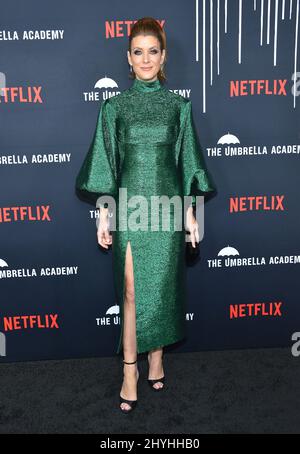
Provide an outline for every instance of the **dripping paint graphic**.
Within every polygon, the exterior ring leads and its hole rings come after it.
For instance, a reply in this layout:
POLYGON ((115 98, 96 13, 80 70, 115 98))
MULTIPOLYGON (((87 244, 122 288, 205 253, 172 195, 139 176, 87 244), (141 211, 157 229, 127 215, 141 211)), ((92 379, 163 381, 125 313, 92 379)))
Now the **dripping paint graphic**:
MULTIPOLYGON (((207 84, 206 75, 207 65, 209 64, 210 76, 210 86, 213 85, 215 70, 217 75, 220 75, 220 58, 221 32, 228 33, 228 0, 202 0, 202 81, 203 103, 203 113, 206 113, 207 84), (220 27, 220 8, 224 14, 224 24, 220 27), (206 51, 206 46, 207 38, 209 41, 209 63, 206 51), (209 31, 206 30, 206 18, 209 17, 209 31), (216 27, 217 38, 214 44, 214 27, 216 27), (213 65, 215 52, 216 52, 216 71, 213 65)), ((260 35, 257 40, 262 47, 264 43, 264 33, 266 27, 266 44, 270 45, 271 41, 270 32, 272 20, 274 25, 273 42, 273 66, 277 66, 277 45, 280 38, 278 31, 278 24, 279 20, 284 21, 288 20, 291 25, 295 27, 294 40, 294 61, 292 64, 291 70, 296 78, 298 60, 297 62, 298 50, 299 20, 299 6, 300 0, 253 0, 253 11, 257 14, 257 18, 260 22, 260 35), (272 17, 272 8, 274 12, 272 17)), ((247 17, 243 17, 243 6, 244 0, 239 0, 238 8, 237 60, 240 65, 242 63, 243 25, 243 21, 247 20, 247 17)), ((200 16, 199 5, 199 0, 196 0, 195 17, 196 15, 196 61, 199 62, 199 38, 200 34, 199 27, 200 16)), ((296 91, 294 88, 293 93, 293 107, 296 108, 296 91)))

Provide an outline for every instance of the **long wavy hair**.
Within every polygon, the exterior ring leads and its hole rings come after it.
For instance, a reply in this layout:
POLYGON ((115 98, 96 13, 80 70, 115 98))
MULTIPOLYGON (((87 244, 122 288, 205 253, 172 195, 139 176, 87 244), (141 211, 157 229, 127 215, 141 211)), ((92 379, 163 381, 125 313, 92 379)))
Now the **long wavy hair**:
MULTIPOLYGON (((131 46, 133 38, 139 35, 152 35, 156 37, 160 44, 161 53, 165 49, 165 57, 164 62, 161 67, 157 75, 158 79, 162 82, 166 81, 166 76, 164 70, 164 66, 166 62, 167 55, 166 40, 166 35, 164 31, 158 22, 154 18, 150 17, 143 17, 136 22, 133 26, 129 38, 128 50, 131 54, 131 46)), ((135 79, 136 77, 134 70, 132 69, 129 74, 129 79, 135 79)))

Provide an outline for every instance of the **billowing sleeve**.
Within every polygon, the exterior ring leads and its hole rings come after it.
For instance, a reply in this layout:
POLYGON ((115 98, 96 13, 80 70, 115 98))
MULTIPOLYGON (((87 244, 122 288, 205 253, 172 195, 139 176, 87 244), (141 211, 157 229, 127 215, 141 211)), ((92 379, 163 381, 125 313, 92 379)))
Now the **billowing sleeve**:
POLYGON ((179 156, 178 163, 182 177, 183 191, 183 196, 192 196, 191 203, 194 207, 196 203, 196 195, 206 195, 205 193, 211 192, 216 190, 213 181, 205 167, 204 158, 195 127, 192 109, 192 104, 190 100, 187 100, 183 106, 181 125, 177 143, 179 156))
POLYGON ((87 153, 77 176, 75 185, 78 190, 82 191, 85 196, 90 202, 95 203, 97 199, 100 195, 110 195, 115 198, 117 194, 117 179, 118 157, 118 143, 116 135, 116 116, 114 107, 109 102, 109 97, 102 102, 99 111, 96 126, 93 138, 87 153))

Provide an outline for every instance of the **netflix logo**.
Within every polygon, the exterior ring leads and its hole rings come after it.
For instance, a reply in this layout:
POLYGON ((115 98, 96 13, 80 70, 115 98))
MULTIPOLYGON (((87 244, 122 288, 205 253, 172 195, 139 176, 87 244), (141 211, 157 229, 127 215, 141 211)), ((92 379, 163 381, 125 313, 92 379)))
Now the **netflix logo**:
POLYGON ((284 211, 284 205, 283 203, 284 195, 277 195, 269 196, 263 195, 265 196, 249 196, 235 197, 231 197, 229 203, 229 212, 231 213, 235 212, 256 211, 284 211))
POLYGON ((265 317, 282 317, 281 307, 283 302, 270 302, 268 303, 256 303, 240 304, 230 305, 229 309, 229 313, 230 319, 236 318, 249 317, 258 317, 256 316, 265 317))
POLYGON ((21 221, 49 221, 51 220, 49 212, 50 206, 45 206, 22 206, 4 207, 0 207, 0 223, 21 221))
MULTIPOLYGON (((138 20, 133 20, 127 19, 129 20, 119 20, 105 21, 105 38, 107 39, 118 38, 129 37, 131 32, 131 29, 134 24, 138 20)), ((165 25, 165 20, 157 20, 157 21, 163 29, 164 23, 165 25)))
POLYGON ((262 95, 271 96, 287 96, 286 85, 287 79, 270 80, 266 80, 248 80, 234 81, 230 81, 230 85, 229 89, 230 97, 253 96, 258 96, 262 95))
POLYGON ((27 103, 43 103, 41 93, 42 87, 29 86, 27 87, 2 87, 2 90, 0 98, 0 103, 16 103, 20 104, 27 103))
POLYGON ((11 316, 3 317, 3 331, 11 331, 29 329, 59 329, 58 320, 58 314, 46 314, 44 315, 23 315, 11 316))

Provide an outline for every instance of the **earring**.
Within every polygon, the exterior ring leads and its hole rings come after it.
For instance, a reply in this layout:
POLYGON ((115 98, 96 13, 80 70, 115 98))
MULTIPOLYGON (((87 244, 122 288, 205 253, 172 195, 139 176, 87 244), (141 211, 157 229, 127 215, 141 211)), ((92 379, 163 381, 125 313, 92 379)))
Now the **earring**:
POLYGON ((130 72, 134 71, 133 70, 133 66, 131 64, 130 66, 130 72))

